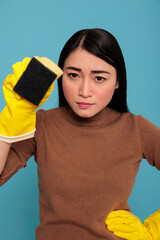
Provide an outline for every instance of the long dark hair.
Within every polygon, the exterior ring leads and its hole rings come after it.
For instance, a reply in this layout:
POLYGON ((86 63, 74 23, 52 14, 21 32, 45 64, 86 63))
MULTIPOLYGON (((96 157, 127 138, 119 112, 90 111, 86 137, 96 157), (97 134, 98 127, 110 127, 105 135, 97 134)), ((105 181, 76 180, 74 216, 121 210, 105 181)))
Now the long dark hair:
MULTIPOLYGON (((117 41, 113 35, 107 31, 100 29, 95 28, 93 29, 87 29, 81 30, 75 33, 66 43, 61 52, 58 64, 62 70, 63 66, 66 59, 72 51, 79 47, 86 50, 90 53, 100 58, 105 61, 109 64, 116 68, 117 75, 117 80, 119 84, 119 88, 115 90, 114 94, 110 102, 107 107, 111 108, 120 112, 129 112, 127 105, 127 90, 126 69, 125 64, 122 52, 117 41)), ((59 106, 63 106, 68 105, 63 93, 62 84, 62 77, 58 80, 59 100, 59 106)))

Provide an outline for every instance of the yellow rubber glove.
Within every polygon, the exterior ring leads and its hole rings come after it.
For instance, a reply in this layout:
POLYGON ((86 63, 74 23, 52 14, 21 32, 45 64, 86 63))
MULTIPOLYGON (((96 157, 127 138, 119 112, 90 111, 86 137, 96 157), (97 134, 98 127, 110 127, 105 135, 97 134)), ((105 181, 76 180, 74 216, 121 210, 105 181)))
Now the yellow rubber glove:
MULTIPOLYGON (((4 82, 3 87, 3 91, 6 102, 6 106, 5 107, 0 114, 0 140, 6 142, 10 143, 22 140, 33 137, 35 132, 36 118, 36 109, 42 105, 46 101, 50 95, 52 91, 54 86, 54 81, 51 85, 38 106, 34 105, 13 91, 13 89, 16 84, 26 69, 32 58, 24 58, 22 62, 17 62, 12 66, 13 70, 13 74, 8 75, 4 82)), ((44 57, 38 58, 40 57, 34 57, 42 64, 57 75, 56 79, 60 77, 63 73, 61 69, 54 63, 49 59, 44 57)))
POLYGON ((112 211, 108 216, 105 222, 109 231, 111 231, 117 236, 125 239, 132 240, 160 240, 160 210, 159 210, 155 213, 151 215, 145 220, 143 224, 141 223, 140 219, 131 213, 127 211, 123 210, 118 210, 116 211, 112 211))
POLYGON ((157 211, 144 220, 143 224, 147 229, 151 236, 151 239, 158 240, 160 240, 160 209, 157 210, 157 211))

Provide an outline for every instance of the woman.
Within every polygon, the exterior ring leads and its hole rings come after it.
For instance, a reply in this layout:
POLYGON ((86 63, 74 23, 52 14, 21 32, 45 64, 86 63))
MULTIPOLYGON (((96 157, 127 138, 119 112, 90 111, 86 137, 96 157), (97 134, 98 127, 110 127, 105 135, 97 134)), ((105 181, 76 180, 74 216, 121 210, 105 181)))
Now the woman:
MULTIPOLYGON (((141 224, 140 220, 129 212, 128 199, 132 190, 142 157, 146 158, 149 163, 160 169, 160 163, 159 159, 160 153, 159 145, 160 137, 160 129, 141 116, 136 116, 128 111, 126 100, 126 73, 124 59, 120 48, 115 38, 107 31, 100 29, 86 29, 75 33, 68 41, 60 54, 59 65, 63 72, 63 76, 58 80, 59 94, 59 103, 60 107, 46 111, 38 110, 36 117, 36 131, 34 137, 21 141, 13 142, 11 146, 2 139, 0 146, 4 156, 0 158, 1 166, 1 173, 0 184, 4 184, 13 174, 26 165, 28 159, 34 154, 38 169, 40 216, 40 224, 36 229, 36 240, 53 239, 59 240, 64 239, 85 239, 89 240, 104 239, 156 239, 159 233, 155 229, 158 225, 160 212, 146 220, 147 224, 141 224), (152 228, 150 223, 152 220, 152 228)), ((27 61, 24 68, 28 68, 27 61)), ((14 71, 15 76, 18 71, 14 71)), ((24 100, 20 98, 19 102, 24 100)))

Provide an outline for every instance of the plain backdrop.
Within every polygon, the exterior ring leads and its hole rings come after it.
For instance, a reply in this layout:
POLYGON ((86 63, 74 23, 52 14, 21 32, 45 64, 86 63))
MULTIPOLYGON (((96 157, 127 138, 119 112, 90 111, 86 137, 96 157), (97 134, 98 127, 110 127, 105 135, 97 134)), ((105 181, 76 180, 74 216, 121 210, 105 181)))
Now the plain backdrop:
MULTIPOLYGON (((117 39, 121 47, 126 63, 128 83, 127 95, 129 108, 132 113, 142 115, 160 127, 160 97, 159 93, 160 85, 160 14, 160 0, 58 0, 0 0, 0 107, 0 112, 5 105, 5 101, 3 97, 2 86, 5 77, 12 72, 12 66, 15 62, 20 61, 25 57, 41 56, 45 56, 51 59, 57 63, 60 52, 65 43, 72 34, 81 29, 88 28, 103 28, 111 32, 117 39)), ((39 219, 37 167, 32 157, 28 162, 27 167, 22 169, 0 188, 0 240, 22 240, 35 239, 35 228, 39 223, 39 219)), ((139 172, 136 179, 136 182, 129 200, 132 213, 138 216, 142 221, 149 215, 156 211, 160 206, 160 190, 159 186, 160 178, 160 172, 154 167, 150 166, 146 160, 142 160, 139 172)), ((43 106, 44 109, 50 109, 58 106, 58 99, 57 84, 48 101, 43 106)))

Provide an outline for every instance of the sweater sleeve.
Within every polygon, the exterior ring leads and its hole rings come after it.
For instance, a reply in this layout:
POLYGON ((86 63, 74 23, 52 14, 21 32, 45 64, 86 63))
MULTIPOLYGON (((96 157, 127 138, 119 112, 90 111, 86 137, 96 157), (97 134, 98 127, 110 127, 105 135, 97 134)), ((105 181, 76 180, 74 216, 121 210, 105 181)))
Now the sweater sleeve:
POLYGON ((36 131, 35 136, 36 137, 25 140, 13 143, 12 144, 9 152, 8 155, 6 163, 1 175, 0 176, 0 186, 1 186, 6 182, 20 169, 27 166, 27 162, 32 155, 35 155, 36 157, 36 140, 34 139, 37 139, 39 135, 39 129, 41 129, 40 124, 40 114, 36 114, 38 115, 36 119, 36 131))
POLYGON ((34 142, 33 138, 31 139, 30 139, 14 143, 12 143, 7 159, 5 166, 0 177, 0 186, 1 186, 6 182, 21 168, 25 167, 29 158, 34 154, 34 142))
POLYGON ((159 128, 148 120, 143 117, 140 115, 137 116, 138 131, 140 140, 140 143, 143 156, 149 163, 150 164, 160 170, 160 128, 159 128))

